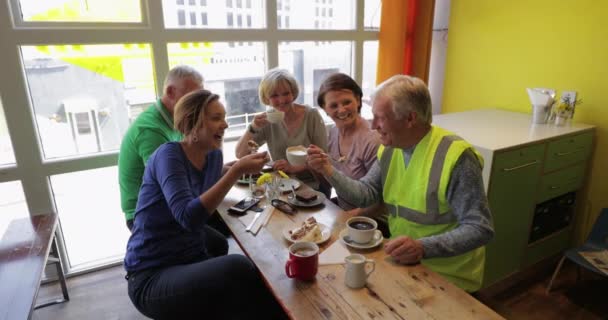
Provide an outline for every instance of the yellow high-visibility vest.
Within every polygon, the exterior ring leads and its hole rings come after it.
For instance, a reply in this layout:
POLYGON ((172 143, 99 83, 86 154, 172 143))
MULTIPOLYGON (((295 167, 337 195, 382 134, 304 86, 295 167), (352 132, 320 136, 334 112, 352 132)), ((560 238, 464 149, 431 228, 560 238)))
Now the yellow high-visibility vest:
MULTIPOLYGON (((452 133, 436 126, 432 126, 431 130, 416 146, 406 167, 402 149, 380 146, 378 153, 378 160, 381 168, 384 202, 389 213, 389 227, 392 237, 405 236, 415 239, 441 234, 454 229, 457 225, 457 218, 450 210, 447 200, 447 189, 451 173, 459 158, 465 150, 470 149, 474 152, 483 167, 483 158, 470 144, 452 133)), ((421 263, 461 288, 470 292, 478 290, 482 284, 485 260, 485 246, 457 256, 442 258, 423 259, 421 263)))

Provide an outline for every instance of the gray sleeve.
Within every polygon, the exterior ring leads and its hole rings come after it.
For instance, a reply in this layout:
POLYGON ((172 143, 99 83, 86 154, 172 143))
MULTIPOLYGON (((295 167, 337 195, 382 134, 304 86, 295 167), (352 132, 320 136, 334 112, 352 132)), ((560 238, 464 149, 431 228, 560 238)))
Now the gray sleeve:
POLYGON ((377 160, 372 166, 365 176, 358 180, 355 180, 347 176, 340 171, 334 168, 332 175, 327 179, 336 190, 338 196, 359 207, 367 207, 379 202, 382 200, 381 171, 377 160))
POLYGON ((470 149, 463 153, 453 169, 448 186, 447 198, 451 211, 457 216, 458 226, 449 232, 419 239, 424 247, 424 259, 438 257, 447 257, 459 255, 485 245, 493 238, 494 234, 492 219, 483 184, 481 167, 475 155, 470 149))

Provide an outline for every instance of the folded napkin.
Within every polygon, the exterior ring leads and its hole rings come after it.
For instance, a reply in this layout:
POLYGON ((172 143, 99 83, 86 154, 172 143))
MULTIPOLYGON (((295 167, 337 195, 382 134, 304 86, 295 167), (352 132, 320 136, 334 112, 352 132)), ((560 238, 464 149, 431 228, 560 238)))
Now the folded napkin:
POLYGON ((336 241, 329 247, 319 255, 319 265, 341 264, 345 263, 345 259, 350 253, 349 251, 340 240, 336 241))

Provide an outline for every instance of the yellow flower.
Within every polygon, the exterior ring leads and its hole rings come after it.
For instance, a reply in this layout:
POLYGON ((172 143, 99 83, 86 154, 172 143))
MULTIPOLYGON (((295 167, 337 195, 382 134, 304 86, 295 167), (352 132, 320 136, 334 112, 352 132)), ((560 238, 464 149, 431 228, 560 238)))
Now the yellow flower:
POLYGON ((287 174, 280 170, 278 170, 279 175, 284 178, 286 179, 290 178, 289 177, 287 174))
POLYGON ((270 173, 264 173, 257 179, 256 184, 258 185, 262 185, 266 183, 270 183, 272 180, 272 174, 270 173))

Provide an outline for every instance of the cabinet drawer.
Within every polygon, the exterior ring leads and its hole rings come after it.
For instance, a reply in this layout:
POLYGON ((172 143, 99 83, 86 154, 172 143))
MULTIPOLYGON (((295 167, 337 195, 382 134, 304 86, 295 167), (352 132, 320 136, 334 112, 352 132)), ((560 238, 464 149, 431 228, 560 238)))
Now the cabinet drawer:
POLYGON ((551 256, 558 253, 564 249, 568 248, 569 244, 571 228, 567 228, 562 230, 555 234, 532 245, 527 248, 524 257, 522 267, 523 268, 527 267, 543 259, 551 256))
POLYGON ((592 144, 593 134, 591 131, 580 135, 566 137, 549 143, 548 146, 547 158, 545 162, 544 172, 548 172, 579 162, 584 161, 590 153, 592 144))
POLYGON ((541 185, 539 195, 537 202, 538 203, 554 198, 565 193, 577 190, 582 186, 586 164, 587 163, 581 163, 575 166, 549 174, 543 176, 541 180, 541 185))
POLYGON ((498 154, 494 160, 493 173, 503 172, 504 173, 515 172, 531 166, 540 165, 543 159, 545 146, 544 144, 538 144, 513 150, 498 154))

